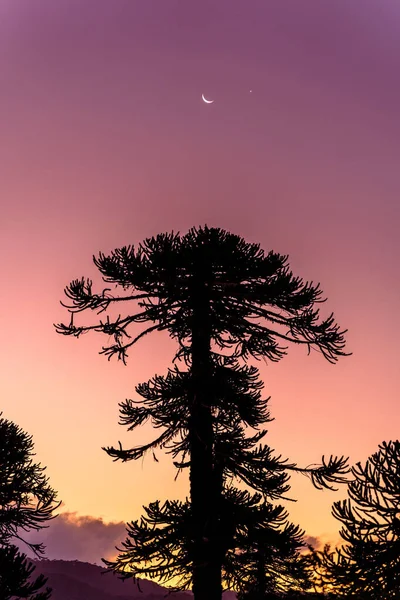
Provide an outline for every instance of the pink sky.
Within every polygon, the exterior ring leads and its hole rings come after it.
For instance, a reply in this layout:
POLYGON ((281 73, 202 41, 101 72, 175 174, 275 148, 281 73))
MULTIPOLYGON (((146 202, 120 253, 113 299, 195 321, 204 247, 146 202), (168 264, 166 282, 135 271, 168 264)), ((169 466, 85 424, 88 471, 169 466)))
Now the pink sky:
MULTIPOLYGON (((220 0, 197 3, 175 0, 115 0, 0 0, 0 238, 2 290, 1 299, 1 410, 33 435, 38 453, 71 518, 120 523, 140 516, 141 506, 157 498, 184 497, 188 488, 184 477, 174 484, 174 470, 168 459, 116 465, 99 449, 120 439, 133 446, 147 435, 129 436, 118 424, 118 402, 134 395, 134 385, 168 368, 173 348, 165 337, 149 338, 132 350, 127 368, 98 355, 103 339, 92 335, 78 340, 56 336, 52 324, 66 318, 59 304, 65 284, 82 274, 98 281, 91 254, 142 240, 149 235, 204 224, 226 228, 277 252, 288 254, 295 274, 320 282, 328 300, 324 310, 333 311, 342 327, 348 327, 348 348, 354 355, 333 366, 295 347, 280 364, 261 368, 275 421, 269 426, 269 444, 304 466, 332 453, 349 455, 352 461, 366 459, 381 441, 399 438, 398 309, 400 298, 399 256, 400 188, 399 162, 400 148, 400 9, 396 0, 311 1, 220 0), (216 101, 210 106, 201 102, 202 93, 216 101)), ((330 515, 331 502, 346 495, 317 492, 300 476, 291 481, 296 504, 290 506, 291 517, 311 535, 336 540, 338 525, 330 515)))

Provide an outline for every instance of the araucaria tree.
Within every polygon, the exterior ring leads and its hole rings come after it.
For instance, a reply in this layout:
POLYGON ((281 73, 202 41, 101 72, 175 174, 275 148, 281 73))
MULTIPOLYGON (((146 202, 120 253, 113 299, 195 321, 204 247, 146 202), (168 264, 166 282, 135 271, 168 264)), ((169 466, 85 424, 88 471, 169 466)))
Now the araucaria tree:
MULTIPOLYGON (((221 401, 213 384, 215 365, 229 355, 233 361, 264 358, 276 362, 286 354, 286 343, 292 343, 319 350, 326 359, 332 363, 345 354, 344 333, 335 322, 333 315, 321 320, 317 306, 323 299, 319 287, 294 276, 289 269, 286 256, 271 252, 264 254, 259 245, 246 243, 243 239, 220 229, 204 227, 190 230, 186 235, 162 234, 144 241, 136 250, 133 246, 116 249, 108 256, 101 253, 93 259, 105 282, 121 286, 125 293, 116 295, 108 288, 99 293, 92 292, 92 281, 83 278, 74 281, 65 289, 72 320, 56 327, 59 333, 78 337, 86 331, 93 330, 113 336, 114 342, 101 350, 109 358, 115 355, 125 362, 129 348, 145 335, 154 331, 166 331, 179 343, 175 358, 186 365, 190 383, 187 394, 187 451, 190 463, 190 496, 193 533, 193 590, 196 600, 218 600, 221 596, 221 557, 211 550, 215 534, 215 506, 220 496, 215 456, 215 435, 213 417, 221 401), (87 310, 107 313, 106 318, 90 325, 76 325, 73 316, 87 310), (108 310, 116 306, 126 306, 129 301, 135 308, 130 314, 113 318, 108 310), (132 338, 130 329, 133 324, 147 324, 132 338)), ((168 442, 168 434, 163 431, 152 445, 165 446, 168 442)), ((172 401, 169 418, 175 419, 174 406, 172 401)), ((340 470, 344 466, 340 459, 333 464, 340 470)))
POLYGON ((370 456, 364 465, 358 463, 352 470, 353 477, 348 486, 349 499, 333 503, 333 515, 342 522, 341 536, 345 542, 337 552, 326 552, 323 556, 323 566, 340 593, 343 597, 365 598, 369 600, 384 600, 400 598, 400 440, 381 443, 377 452, 370 456))
POLYGON ((22 598, 32 600, 47 600, 51 595, 49 589, 43 590, 46 580, 42 575, 33 579, 34 566, 16 546, 17 541, 23 542, 37 555, 41 555, 44 550, 43 545, 29 543, 24 538, 24 532, 41 529, 49 519, 53 518, 53 512, 59 505, 56 501, 56 494, 50 485, 41 465, 33 461, 34 452, 32 437, 27 434, 14 423, 0 417, 0 596, 2 600, 13 598, 22 598))

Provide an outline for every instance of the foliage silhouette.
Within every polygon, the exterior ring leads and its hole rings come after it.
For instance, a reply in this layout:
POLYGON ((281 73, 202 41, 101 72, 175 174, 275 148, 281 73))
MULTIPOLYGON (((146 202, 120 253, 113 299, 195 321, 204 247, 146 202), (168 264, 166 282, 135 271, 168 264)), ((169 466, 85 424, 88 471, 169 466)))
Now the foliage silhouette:
POLYGON ((41 574, 35 578, 32 577, 36 567, 27 559, 26 555, 20 552, 16 546, 11 545, 0 546, 0 596, 2 600, 28 599, 31 600, 48 600, 52 597, 50 588, 43 589, 47 579, 41 574))
POLYGON ((250 519, 245 515, 244 523, 248 527, 243 527, 240 522, 239 538, 236 542, 236 551, 228 554, 227 558, 229 563, 228 578, 229 586, 239 592, 238 598, 242 599, 258 595, 261 599, 270 594, 285 596, 290 593, 300 593, 311 588, 306 566, 299 551, 304 544, 302 531, 287 520, 288 515, 282 506, 274 506, 268 503, 264 503, 250 511, 250 519))
MULTIPOLYGON (((266 501, 260 502, 261 496, 231 487, 224 490, 221 502, 222 511, 219 516, 219 540, 214 537, 213 543, 219 542, 218 546, 213 545, 213 550, 222 551, 222 577, 225 589, 241 590, 248 587, 247 582, 251 579, 256 561, 258 547, 265 549, 265 555, 269 559, 265 564, 265 589, 283 591, 295 587, 300 589, 300 578, 306 588, 308 583, 306 571, 302 567, 297 550, 302 546, 302 533, 299 528, 287 522, 287 514, 282 506, 274 506, 266 501)), ((128 536, 116 561, 103 561, 125 579, 132 577, 131 568, 136 577, 156 578, 165 583, 174 583, 174 589, 189 589, 192 582, 193 548, 192 523, 190 501, 185 502, 177 501, 167 501, 161 506, 158 500, 145 508, 145 515, 139 520, 128 524, 128 536)))
MULTIPOLYGON (((303 555, 306 563, 306 568, 308 572, 312 587, 313 598, 322 598, 328 600, 335 600, 340 597, 338 590, 334 591, 334 583, 331 572, 326 566, 331 554, 331 546, 327 543, 321 551, 315 549, 312 545, 308 545, 308 553, 303 555)), ((350 595, 345 597, 352 600, 358 600, 350 595)))
MULTIPOLYGON (((294 277, 287 264, 287 257, 271 252, 265 255, 258 244, 249 244, 241 238, 220 229, 204 227, 191 229, 186 235, 163 234, 147 239, 136 248, 132 246, 117 249, 107 256, 102 253, 93 259, 105 282, 121 286, 125 293, 121 296, 114 295, 108 287, 100 293, 92 292, 92 281, 84 278, 75 280, 65 289, 71 318, 69 324, 60 323, 55 327, 60 334, 78 336, 91 330, 101 332, 114 338, 114 342, 100 351, 109 358, 116 356, 125 362, 130 348, 142 337, 154 331, 167 331, 179 344, 174 360, 183 362, 188 370, 190 384, 187 389, 187 408, 179 414, 171 404, 169 411, 172 426, 166 424, 164 410, 158 417, 154 408, 154 421, 167 426, 158 438, 146 447, 126 453, 122 448, 114 451, 115 458, 127 459, 134 458, 157 446, 164 447, 175 438, 173 452, 183 450, 189 456, 191 513, 194 540, 193 589, 196 600, 218 600, 221 596, 221 563, 208 549, 216 516, 215 503, 221 496, 220 476, 214 466, 214 446, 213 411, 218 411, 221 402, 213 386, 216 367, 226 359, 235 361, 262 358, 277 362, 286 354, 286 342, 306 346, 309 352, 313 347, 332 363, 345 354, 344 334, 331 316, 320 320, 317 305, 323 301, 319 286, 294 277), (75 325, 74 315, 88 310, 103 313, 117 306, 126 306, 128 302, 135 305, 134 311, 126 316, 111 317, 110 313, 92 325, 75 325), (145 327, 132 338, 130 332, 131 325, 146 323, 145 327), (179 442, 181 420, 186 422, 187 432, 179 442)), ((158 394, 163 385, 167 394, 173 394, 173 387, 181 376, 178 370, 165 378, 151 381, 148 390, 158 394)), ((130 407, 127 417, 131 427, 149 418, 148 407, 134 416, 130 407)), ((345 460, 332 458, 326 466, 334 482, 336 469, 343 472, 345 460)))
MULTIPOLYGON (((261 385, 256 367, 236 366, 231 359, 224 358, 216 363, 213 373, 212 388, 217 391, 218 404, 212 412, 214 439, 213 459, 215 495, 213 509, 213 519, 209 541, 210 553, 214 552, 222 567, 224 587, 240 589, 253 573, 257 550, 269 564, 265 567, 269 577, 265 583, 269 588, 286 589, 288 582, 293 586, 295 565, 300 576, 300 567, 294 552, 302 545, 300 530, 288 525, 286 511, 281 507, 273 507, 270 501, 284 498, 289 489, 288 480, 290 472, 297 471, 309 476, 317 487, 332 487, 332 481, 339 481, 346 469, 343 459, 333 460, 326 464, 302 469, 279 456, 275 457, 269 447, 260 443, 267 431, 256 431, 254 435, 248 435, 248 427, 256 428, 270 420, 267 402, 261 398, 261 385), (259 492, 252 496, 233 487, 234 479, 259 492)), ((179 579, 179 589, 188 589, 192 583, 193 554, 190 503, 168 502, 161 507, 158 501, 145 508, 146 516, 128 526, 128 537, 116 561, 105 561, 107 565, 125 577, 139 576, 156 577, 165 583, 179 579)), ((153 442, 129 450, 106 448, 107 452, 116 459, 126 460, 137 459, 160 445, 173 454, 177 468, 190 468, 190 457, 184 461, 188 453, 188 424, 190 416, 188 400, 191 381, 189 372, 181 373, 176 368, 164 378, 158 376, 136 388, 143 402, 128 400, 121 404, 121 421, 131 430, 151 418, 154 428, 163 427, 164 437, 157 436, 153 442)))
POLYGON ((327 579, 337 587, 339 596, 373 600, 386 600, 400 597, 400 441, 391 441, 380 444, 377 452, 370 456, 364 465, 357 463, 352 470, 353 479, 348 484, 349 499, 335 502, 333 506, 333 515, 342 522, 341 535, 344 541, 344 545, 334 552, 327 548, 319 556, 320 570, 325 572, 327 579))
POLYGON ((50 590, 39 592, 46 581, 42 576, 32 580, 33 564, 28 562, 27 557, 15 545, 16 540, 23 542, 38 556, 44 553, 43 545, 30 543, 24 539, 24 532, 42 529, 48 520, 53 518, 53 512, 60 504, 55 502, 56 494, 50 486, 43 467, 33 461, 34 452, 32 438, 14 423, 5 419, 0 416, 0 579, 0 597, 5 600, 14 597, 35 600, 47 600, 50 596, 50 590))

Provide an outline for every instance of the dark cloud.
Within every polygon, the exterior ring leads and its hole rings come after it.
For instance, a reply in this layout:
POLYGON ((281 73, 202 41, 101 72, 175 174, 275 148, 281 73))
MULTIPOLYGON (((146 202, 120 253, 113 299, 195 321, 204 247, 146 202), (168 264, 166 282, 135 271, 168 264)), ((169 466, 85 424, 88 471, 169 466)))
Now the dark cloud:
POLYGON ((322 548, 324 544, 319 537, 313 536, 305 536, 305 543, 307 546, 309 545, 313 547, 314 549, 318 550, 322 549, 322 548))
POLYGON ((336 547, 343 545, 343 541, 339 534, 334 535, 322 534, 321 536, 317 536, 307 535, 304 539, 306 546, 301 552, 307 552, 308 550, 307 546, 312 546, 316 550, 322 551, 325 545, 329 545, 332 550, 336 547))
MULTIPOLYGON (((126 537, 125 524, 121 522, 114 522, 106 523, 102 519, 89 516, 79 516, 73 512, 64 512, 50 522, 48 527, 38 532, 31 532, 23 536, 28 542, 42 542, 46 547, 46 557, 50 559, 77 560, 100 564, 102 558, 113 558, 116 554, 115 546, 120 544, 126 537)), ((21 545, 21 549, 27 550, 21 545)))

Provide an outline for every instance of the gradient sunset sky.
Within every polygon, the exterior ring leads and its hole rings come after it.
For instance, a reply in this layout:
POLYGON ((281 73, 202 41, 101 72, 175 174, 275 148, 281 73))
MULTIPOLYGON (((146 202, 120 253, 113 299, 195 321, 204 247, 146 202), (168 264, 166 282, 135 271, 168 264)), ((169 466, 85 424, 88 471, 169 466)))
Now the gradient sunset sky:
MULTIPOLYGON (((221 226, 288 257, 294 274, 319 282, 328 299, 322 314, 333 311, 342 328, 348 328, 348 350, 354 354, 332 367, 319 354, 292 347, 281 363, 260 367, 274 422, 269 426, 268 443, 280 453, 305 466, 331 454, 349 455, 352 462, 366 459, 382 440, 398 439, 400 426, 399 400, 400 206, 400 3, 396 0, 202 0, 0 0, 0 233, 1 411, 33 435, 39 460, 48 467, 49 478, 65 504, 49 556, 98 560, 124 537, 122 522, 140 517, 142 505, 156 499, 186 497, 187 478, 175 479, 169 457, 128 464, 113 463, 100 447, 121 441, 132 447, 149 437, 149 429, 133 436, 118 426, 118 402, 134 395, 134 385, 168 369, 174 345, 163 336, 150 336, 130 351, 128 367, 97 354, 106 340, 96 333, 77 340, 56 335, 52 324, 69 318, 58 303, 69 280, 86 275, 102 285, 90 258, 100 250, 106 252, 163 231, 185 231, 195 225, 221 226), (93 543, 95 531, 105 543, 93 543), (201 94, 215 101, 206 106, 201 94)), ((337 539, 338 523, 329 515, 332 501, 345 497, 345 488, 335 494, 314 491, 308 481, 300 476, 292 478, 292 495, 299 501, 289 506, 291 518, 321 540, 337 539)))

